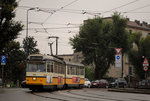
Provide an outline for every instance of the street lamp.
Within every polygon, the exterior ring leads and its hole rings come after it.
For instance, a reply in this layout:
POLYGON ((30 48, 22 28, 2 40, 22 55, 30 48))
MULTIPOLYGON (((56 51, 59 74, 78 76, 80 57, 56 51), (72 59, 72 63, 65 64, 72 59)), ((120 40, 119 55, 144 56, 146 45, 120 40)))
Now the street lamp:
POLYGON ((29 45, 28 41, 27 37, 28 39, 28 15, 30 10, 35 10, 39 11, 39 8, 37 7, 35 8, 31 8, 27 9, 27 15, 26 28, 26 35, 27 47, 26 51, 27 53, 27 57, 29 54, 29 50, 28 45, 29 45))
POLYGON ((28 36, 28 14, 30 10, 35 10, 35 8, 29 8, 31 9, 27 9, 27 19, 26 32, 26 40, 28 36))

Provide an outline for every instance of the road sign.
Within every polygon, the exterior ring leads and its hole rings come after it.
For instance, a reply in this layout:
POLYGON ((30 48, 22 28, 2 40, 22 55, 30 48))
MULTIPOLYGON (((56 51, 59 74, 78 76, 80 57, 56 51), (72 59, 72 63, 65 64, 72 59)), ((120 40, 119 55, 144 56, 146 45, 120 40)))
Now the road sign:
POLYGON ((119 55, 122 49, 123 48, 115 48, 115 50, 117 53, 119 55))
POLYGON ((115 55, 115 67, 121 67, 121 55, 115 55))
POLYGON ((145 58, 143 64, 143 66, 149 66, 149 62, 148 62, 147 58, 145 58))
POLYGON ((143 68, 144 71, 147 71, 148 69, 147 65, 146 67, 145 65, 143 68))
POLYGON ((1 65, 6 65, 6 57, 7 56, 3 55, 1 57, 1 65))

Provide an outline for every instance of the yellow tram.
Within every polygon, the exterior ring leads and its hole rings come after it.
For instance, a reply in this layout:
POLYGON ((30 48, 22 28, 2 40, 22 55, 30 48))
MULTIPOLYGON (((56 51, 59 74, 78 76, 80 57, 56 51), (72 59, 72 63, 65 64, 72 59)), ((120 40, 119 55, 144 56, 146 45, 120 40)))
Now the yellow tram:
POLYGON ((76 87, 81 88, 79 87, 83 87, 84 83, 84 76, 85 72, 84 65, 80 64, 72 63, 65 61, 64 60, 57 57, 53 56, 38 54, 32 54, 34 55, 29 55, 27 61, 26 78, 26 84, 29 89, 35 91, 33 90, 45 89, 49 89, 54 90, 58 88, 76 87))

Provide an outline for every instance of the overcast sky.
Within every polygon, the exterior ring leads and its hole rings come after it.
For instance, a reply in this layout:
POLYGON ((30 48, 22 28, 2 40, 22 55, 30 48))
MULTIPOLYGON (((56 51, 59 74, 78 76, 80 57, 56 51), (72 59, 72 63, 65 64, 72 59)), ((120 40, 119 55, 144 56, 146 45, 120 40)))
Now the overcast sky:
POLYGON ((15 20, 17 21, 21 21, 24 25, 24 29, 18 37, 17 41, 19 41, 22 45, 22 41, 26 36, 26 32, 27 14, 27 10, 31 8, 39 8, 35 10, 30 10, 28 16, 29 20, 28 25, 29 23, 28 29, 29 27, 29 36, 33 36, 38 43, 38 48, 42 54, 50 54, 50 49, 48 45, 48 43, 54 42, 53 43, 53 52, 55 55, 55 47, 56 41, 53 39, 48 39, 49 36, 57 36, 59 37, 58 44, 58 54, 70 54, 74 53, 72 48, 69 44, 69 38, 74 36, 74 35, 78 34, 80 25, 83 24, 83 20, 85 20, 89 18, 94 18, 95 15, 102 17, 109 17, 116 11, 121 12, 122 16, 130 18, 132 21, 136 20, 145 21, 149 23, 150 23, 150 0, 16 0, 19 2, 19 6, 16 10, 16 16, 15 20))

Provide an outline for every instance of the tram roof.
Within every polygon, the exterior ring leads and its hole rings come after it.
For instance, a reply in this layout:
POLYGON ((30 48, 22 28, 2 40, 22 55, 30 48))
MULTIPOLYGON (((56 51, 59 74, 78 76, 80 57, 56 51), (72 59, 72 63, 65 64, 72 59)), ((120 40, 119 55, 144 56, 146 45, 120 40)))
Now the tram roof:
POLYGON ((33 54, 29 55, 28 59, 30 59, 30 57, 35 56, 35 57, 38 56, 36 57, 41 56, 44 58, 41 60, 50 60, 60 62, 65 62, 63 60, 55 56, 46 55, 40 54, 33 54))
POLYGON ((84 66, 83 64, 75 63, 67 61, 65 61, 66 65, 70 65, 79 66, 85 67, 84 66))

